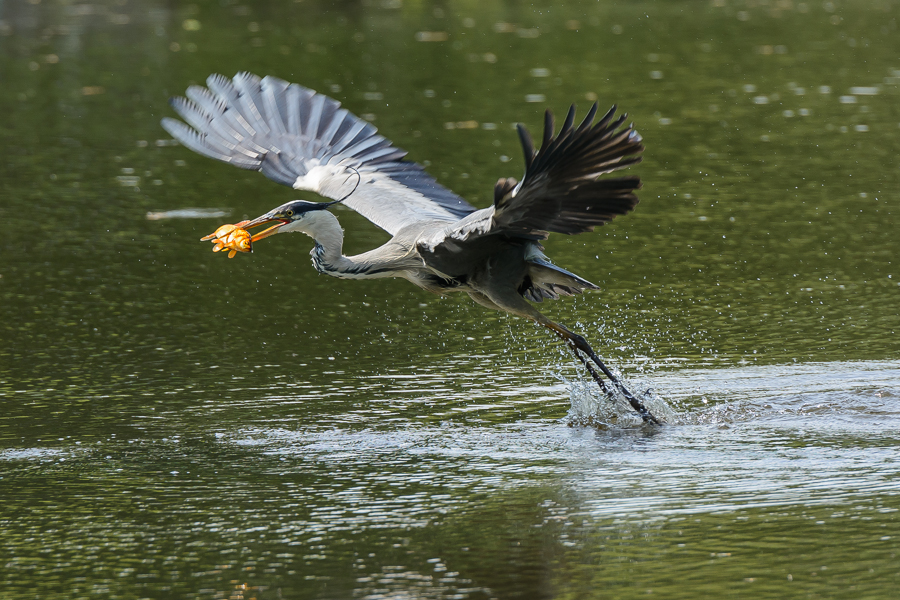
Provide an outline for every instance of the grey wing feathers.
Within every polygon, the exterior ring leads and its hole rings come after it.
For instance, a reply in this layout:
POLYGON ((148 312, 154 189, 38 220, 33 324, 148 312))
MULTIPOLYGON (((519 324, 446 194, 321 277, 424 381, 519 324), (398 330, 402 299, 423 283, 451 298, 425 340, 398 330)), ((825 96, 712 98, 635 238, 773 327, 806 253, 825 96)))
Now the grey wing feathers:
POLYGON ((260 78, 248 73, 240 73, 232 79, 214 74, 207 79, 207 88, 192 85, 186 92, 187 98, 174 98, 170 103, 187 124, 165 117, 161 124, 179 142, 200 154, 247 169, 258 170, 274 181, 297 189, 312 191, 333 199, 345 199, 344 203, 392 234, 407 225, 421 220, 455 221, 473 212, 474 208, 454 193, 440 185, 417 164, 403 160, 406 153, 378 134, 374 126, 343 109, 337 101, 308 89, 273 77, 260 78))
POLYGON ((575 110, 572 106, 558 135, 554 135, 554 121, 551 111, 546 112, 543 140, 540 150, 536 151, 528 131, 522 125, 518 127, 525 156, 526 169, 523 181, 516 186, 514 180, 501 180, 495 189, 493 229, 526 236, 546 237, 549 232, 575 234, 590 230, 632 210, 639 201, 634 192, 642 186, 637 176, 597 179, 601 175, 625 168, 640 161, 643 148, 641 137, 630 125, 621 129, 625 116, 614 119, 615 106, 598 123, 592 124, 597 110, 596 103, 580 125, 574 126, 575 110))

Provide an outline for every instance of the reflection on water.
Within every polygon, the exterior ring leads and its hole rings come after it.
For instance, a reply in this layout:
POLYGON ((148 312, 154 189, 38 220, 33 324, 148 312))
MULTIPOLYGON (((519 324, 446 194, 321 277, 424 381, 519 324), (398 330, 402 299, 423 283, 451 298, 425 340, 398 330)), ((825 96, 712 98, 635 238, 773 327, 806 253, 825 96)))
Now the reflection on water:
POLYGON ((178 209, 166 211, 148 212, 146 216, 147 220, 176 219, 222 218, 228 217, 231 213, 231 210, 187 208, 189 209, 178 209))
MULTIPOLYGON (((300 598, 891 597, 897 588, 898 299, 896 193, 897 8, 885 2, 689 2, 513 4, 200 2, 182 5, 136 1, 83 4, 22 1, 0 3, 0 139, 7 150, 0 166, 0 580, 4 597, 300 598), (174 146, 159 125, 168 98, 213 73, 243 70, 279 76, 327 93, 370 120, 447 186, 484 207, 496 180, 522 171, 514 122, 538 129, 544 107, 619 103, 647 141, 641 202, 634 213, 592 234, 548 240, 547 252, 556 262, 601 285, 602 292, 543 306, 550 316, 586 334, 601 356, 671 424, 662 428, 643 427, 628 406, 602 397, 558 342, 533 326, 455 299, 428 296, 401 281, 345 282, 320 276, 309 266, 308 239, 267 239, 252 255, 224 261, 197 240, 213 228, 207 219, 252 217, 297 196, 293 191, 174 146)), ((386 236, 352 211, 336 208, 352 253, 382 244, 386 236)))
MULTIPOLYGON (((179 425, 195 423, 192 406, 166 414, 171 437, 111 436, 103 440, 60 439, 51 447, 10 450, 0 454, 0 474, 18 490, 4 501, 9 519, 3 535, 9 554, 7 589, 20 590, 20 581, 37 581, 51 589, 81 590, 69 582, 86 556, 103 567, 88 579, 93 586, 179 593, 200 589, 222 593, 226 580, 274 595, 277 587, 295 597, 315 597, 334 589, 371 597, 414 591, 422 597, 527 595, 525 585, 539 585, 548 595, 581 594, 596 586, 629 593, 636 582, 676 597, 692 596, 672 583, 683 578, 724 594, 753 582, 764 593, 825 589, 858 572, 860 588, 877 590, 894 576, 897 460, 892 422, 898 418, 896 362, 807 364, 772 367, 670 371, 644 381, 667 386, 676 405, 701 392, 701 406, 678 413, 679 426, 601 429, 573 426, 564 419, 516 419, 513 405, 497 407, 509 420, 500 423, 412 422, 398 406, 384 405, 377 427, 311 426, 302 422, 244 425, 238 420, 218 433, 179 425), (624 561, 632 574, 623 580, 618 570, 624 561), (792 558, 779 557, 789 547, 792 558)), ((320 405, 335 389, 259 392, 256 410, 263 413, 298 402, 320 405)), ((420 408, 445 392, 427 393, 413 379, 395 377, 398 395, 420 396, 420 408)), ((253 406, 238 402, 241 413, 253 413, 253 406)))

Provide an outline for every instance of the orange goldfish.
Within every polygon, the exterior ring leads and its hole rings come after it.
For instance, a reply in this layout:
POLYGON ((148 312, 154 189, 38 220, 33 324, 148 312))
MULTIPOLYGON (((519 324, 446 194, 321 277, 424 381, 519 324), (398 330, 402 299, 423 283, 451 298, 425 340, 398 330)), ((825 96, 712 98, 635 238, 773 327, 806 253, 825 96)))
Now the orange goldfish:
POLYGON ((201 241, 212 241, 214 245, 213 251, 217 252, 227 249, 229 258, 233 258, 238 252, 252 252, 252 244, 275 233, 279 227, 287 222, 281 221, 265 230, 252 234, 244 227, 252 222, 247 220, 234 224, 222 225, 213 233, 201 238, 201 241))
POLYGON ((252 252, 252 237, 250 233, 241 227, 246 221, 236 224, 228 224, 220 226, 215 232, 202 238, 202 241, 210 240, 214 243, 213 251, 218 252, 227 249, 229 258, 233 258, 238 252, 252 252))

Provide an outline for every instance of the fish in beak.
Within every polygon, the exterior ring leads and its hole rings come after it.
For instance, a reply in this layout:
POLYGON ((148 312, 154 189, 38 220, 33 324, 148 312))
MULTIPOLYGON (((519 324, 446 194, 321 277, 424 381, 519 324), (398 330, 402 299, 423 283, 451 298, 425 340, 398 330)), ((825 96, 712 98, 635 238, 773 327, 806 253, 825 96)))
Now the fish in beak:
POLYGON ((233 257, 239 252, 252 252, 252 244, 260 240, 279 232, 280 228, 293 222, 301 220, 306 215, 313 211, 323 210, 340 201, 335 201, 324 203, 316 203, 303 200, 295 200, 278 207, 253 220, 244 221, 231 225, 223 225, 210 235, 201 238, 202 241, 212 241, 214 245, 213 251, 217 252, 227 249, 229 258, 233 257), (255 234, 250 234, 249 229, 266 225, 271 226, 255 234))
POLYGON ((213 233, 203 237, 200 241, 212 241, 214 245, 213 251, 217 252, 228 249, 228 257, 232 258, 239 252, 247 253, 252 252, 252 244, 277 232, 280 227, 290 222, 289 219, 277 218, 269 212, 256 219, 232 224, 222 225, 213 233), (269 224, 275 223, 267 228, 254 234, 249 233, 250 228, 269 224))

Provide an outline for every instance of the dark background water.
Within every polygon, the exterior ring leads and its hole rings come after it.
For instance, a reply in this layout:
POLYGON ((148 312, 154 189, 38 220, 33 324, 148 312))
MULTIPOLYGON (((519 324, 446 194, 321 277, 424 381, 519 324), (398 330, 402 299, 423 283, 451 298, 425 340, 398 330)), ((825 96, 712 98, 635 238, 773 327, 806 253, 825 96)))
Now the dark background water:
MULTIPOLYGON (((0 583, 8 597, 510 598, 618 597, 887 598, 897 589, 898 484, 897 442, 900 300, 897 223, 900 69, 897 4, 890 2, 420 2, 32 2, 0 2, 0 452, 0 583), (478 206, 487 206, 495 180, 523 170, 514 123, 540 131, 543 110, 618 103, 646 139, 641 203, 634 213, 590 234, 548 240, 549 256, 604 288, 600 292, 543 306, 550 316, 581 330, 636 389, 654 389, 656 407, 674 424, 659 431, 638 428, 633 417, 599 398, 557 342, 526 322, 486 311, 463 298, 432 297, 399 280, 338 281, 311 269, 304 236, 280 236, 259 244, 254 254, 228 260, 197 240, 220 224, 259 214, 298 195, 266 180, 175 147, 159 125, 169 98, 216 71, 230 76, 241 70, 281 77, 329 94, 370 121, 445 184, 478 206), (226 211, 214 218, 148 219, 148 214, 189 208, 226 211)), ((371 249, 387 236, 353 212, 338 209, 351 253, 371 249)))

